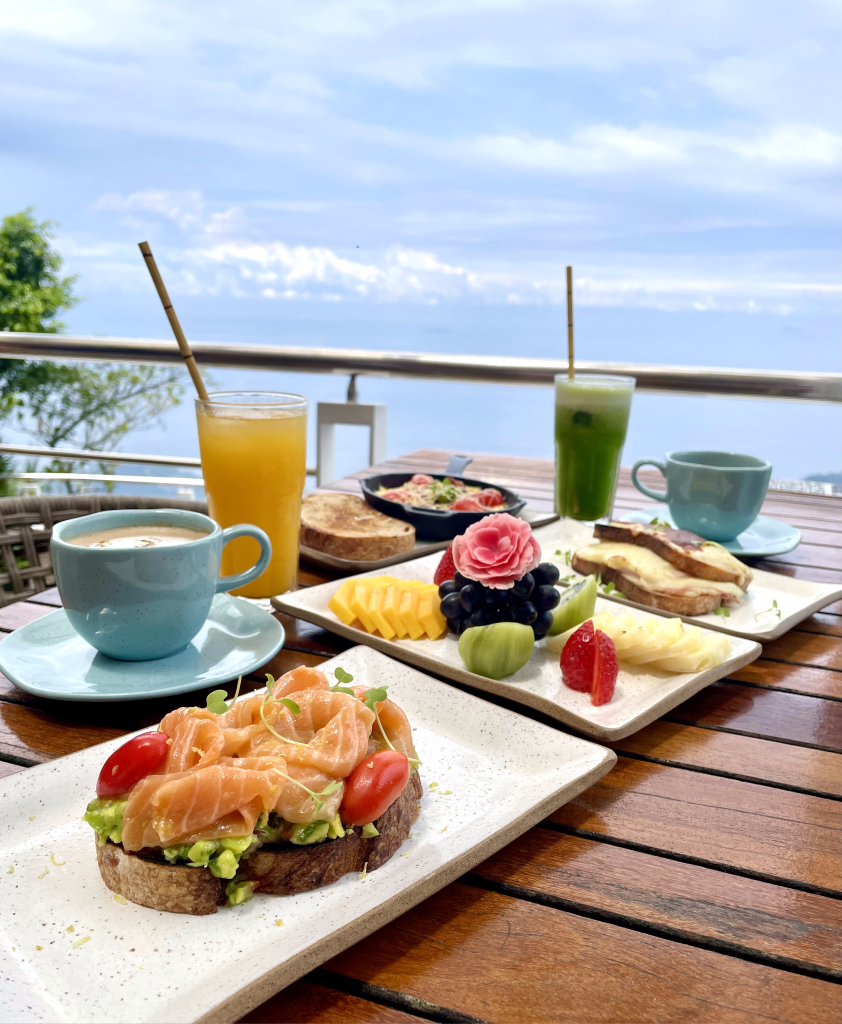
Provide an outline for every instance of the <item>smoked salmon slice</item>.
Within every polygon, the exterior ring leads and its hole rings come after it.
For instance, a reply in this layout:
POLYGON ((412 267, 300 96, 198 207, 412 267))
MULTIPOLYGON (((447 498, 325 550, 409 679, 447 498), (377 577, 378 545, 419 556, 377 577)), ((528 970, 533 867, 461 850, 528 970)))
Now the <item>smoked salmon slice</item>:
POLYGON ((207 839, 249 835, 252 831, 259 816, 272 810, 286 781, 275 769, 286 770, 281 758, 266 771, 217 764, 195 771, 167 775, 149 776, 137 784, 130 794, 123 818, 123 847, 130 852, 146 847, 161 847, 207 839))

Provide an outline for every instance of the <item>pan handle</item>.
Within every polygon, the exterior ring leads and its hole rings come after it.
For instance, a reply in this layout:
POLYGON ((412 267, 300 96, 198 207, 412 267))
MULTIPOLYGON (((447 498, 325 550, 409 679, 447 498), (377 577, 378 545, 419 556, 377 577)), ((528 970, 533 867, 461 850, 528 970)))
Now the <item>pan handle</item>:
POLYGON ((473 461, 474 457, 456 454, 452 454, 445 470, 445 474, 459 476, 464 473, 467 466, 473 461))

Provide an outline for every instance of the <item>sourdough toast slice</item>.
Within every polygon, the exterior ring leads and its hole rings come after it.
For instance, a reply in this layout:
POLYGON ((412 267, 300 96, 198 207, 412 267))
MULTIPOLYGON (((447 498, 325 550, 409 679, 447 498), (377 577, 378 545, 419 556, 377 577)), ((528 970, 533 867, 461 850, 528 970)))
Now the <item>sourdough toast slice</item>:
POLYGON ((711 613, 721 605, 721 597, 716 594, 685 596, 655 593, 636 585, 620 570, 582 558, 578 554, 574 554, 571 560, 571 567, 577 572, 583 575, 600 575, 603 583, 613 583, 617 590, 630 601, 681 616, 696 616, 711 613))
POLYGON ((300 534, 301 545, 344 559, 364 561, 374 561, 412 551, 415 544, 415 528, 409 523, 384 515, 357 496, 338 493, 313 493, 302 500, 300 534))
POLYGON ((607 524, 595 524, 594 536, 600 539, 624 543, 629 543, 648 548, 689 576, 716 581, 734 583, 745 592, 754 576, 750 569, 719 544, 709 541, 689 531, 653 525, 612 521, 607 524))
MULTIPOLYGON (((374 823, 380 835, 363 839, 360 827, 343 838, 305 846, 284 843, 263 846, 241 862, 239 878, 257 882, 257 892, 273 895, 287 895, 305 892, 334 882, 349 872, 376 869, 386 862, 407 838, 419 812, 419 801, 423 792, 418 773, 414 772, 400 796, 374 823)), ((96 849, 101 876, 108 888, 130 901, 155 910, 196 915, 213 914, 225 901, 226 880, 215 878, 208 869, 167 863, 157 851, 147 850, 131 853, 110 842, 96 849)))

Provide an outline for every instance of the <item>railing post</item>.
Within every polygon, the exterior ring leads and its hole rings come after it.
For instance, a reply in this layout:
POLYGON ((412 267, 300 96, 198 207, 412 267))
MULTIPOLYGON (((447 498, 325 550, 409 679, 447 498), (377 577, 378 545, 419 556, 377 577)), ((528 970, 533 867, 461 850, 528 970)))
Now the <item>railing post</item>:
POLYGON ((362 404, 357 401, 356 374, 351 374, 346 403, 317 402, 317 485, 322 486, 335 478, 335 426, 339 424, 369 426, 369 465, 376 465, 386 459, 386 404, 362 404))

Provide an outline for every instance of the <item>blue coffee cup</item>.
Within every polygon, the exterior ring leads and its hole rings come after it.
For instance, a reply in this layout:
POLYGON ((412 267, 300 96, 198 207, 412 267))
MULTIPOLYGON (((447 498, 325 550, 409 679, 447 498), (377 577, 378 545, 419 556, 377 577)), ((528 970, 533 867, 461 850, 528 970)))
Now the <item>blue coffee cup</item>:
POLYGON ((167 657, 185 648, 204 625, 216 594, 244 586, 265 572, 271 557, 271 542, 265 533, 255 525, 241 524, 222 530, 214 520, 200 513, 174 509, 127 509, 101 512, 64 521, 52 528, 51 553, 57 587, 70 624, 83 639, 103 654, 119 660, 140 661, 167 657), (142 548, 99 548, 70 543, 71 539, 91 532, 128 527, 182 527, 203 534, 195 540, 142 548), (220 578, 219 571, 223 546, 240 535, 256 538, 261 549, 257 563, 245 572, 220 578))
POLYGON ((693 532, 707 539, 722 542, 732 541, 753 523, 759 512, 767 490, 772 470, 771 464, 762 459, 747 455, 712 451, 683 451, 667 453, 664 463, 649 459, 636 461, 631 476, 635 487, 645 495, 668 504, 673 523, 676 527, 693 532), (667 492, 657 492, 641 484, 637 475, 640 468, 647 465, 656 467, 665 476, 667 492))

